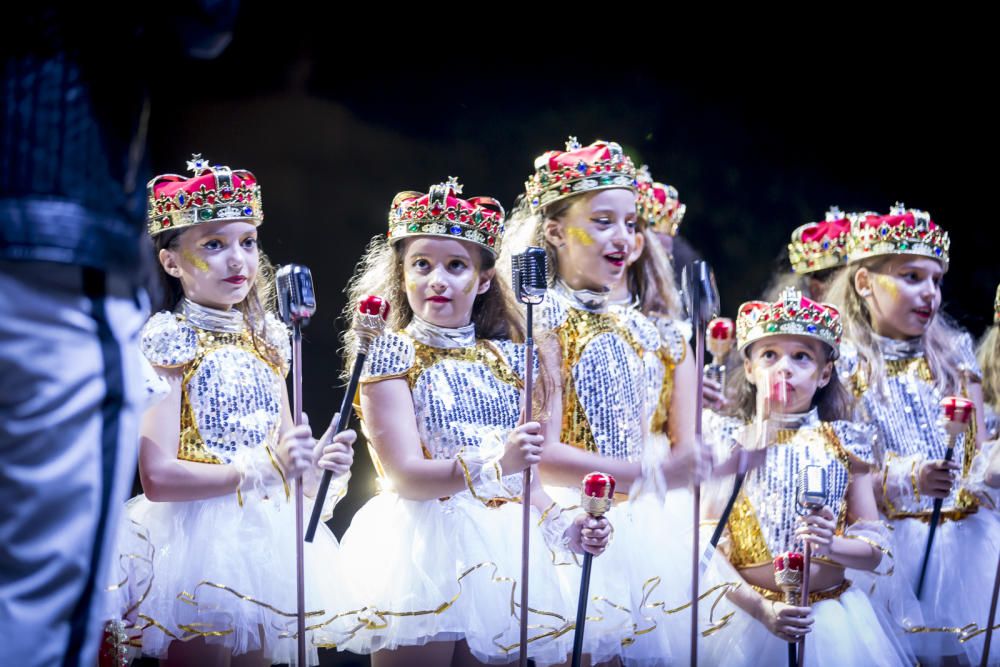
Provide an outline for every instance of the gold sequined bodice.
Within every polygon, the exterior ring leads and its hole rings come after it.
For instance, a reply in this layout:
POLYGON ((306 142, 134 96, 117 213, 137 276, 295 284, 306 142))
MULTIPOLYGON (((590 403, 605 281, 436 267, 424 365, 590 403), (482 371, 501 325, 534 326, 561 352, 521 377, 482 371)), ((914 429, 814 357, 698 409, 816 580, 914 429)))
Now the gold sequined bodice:
POLYGON ((809 465, 817 465, 826 469, 828 482, 828 505, 837 516, 837 533, 841 535, 846 527, 847 489, 851 479, 849 455, 831 423, 820 423, 794 430, 780 430, 775 440, 768 448, 765 464, 749 472, 727 524, 730 540, 728 556, 732 565, 738 569, 770 563, 776 554, 791 550, 798 550, 794 536, 796 525, 796 495, 798 471, 809 465))

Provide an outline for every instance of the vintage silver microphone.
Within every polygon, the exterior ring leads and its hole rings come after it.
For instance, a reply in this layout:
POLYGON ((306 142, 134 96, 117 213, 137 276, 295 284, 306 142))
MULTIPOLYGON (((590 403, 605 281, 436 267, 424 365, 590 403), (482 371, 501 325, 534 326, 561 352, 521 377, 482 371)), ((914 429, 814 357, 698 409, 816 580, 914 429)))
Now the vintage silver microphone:
MULTIPOLYGON (((547 285, 547 257, 544 249, 538 247, 530 246, 522 252, 512 256, 512 283, 517 299, 526 305, 524 416, 524 422, 532 421, 533 395, 534 343, 533 336, 533 307, 543 301, 547 285)), ((519 630, 519 665, 523 667, 527 666, 527 637, 529 558, 529 536, 531 520, 530 500, 531 466, 523 470, 522 483, 523 487, 522 498, 523 509, 522 528, 521 598, 521 612, 519 630)))
MULTIPOLYGON (((799 471, 797 487, 797 512, 801 515, 812 513, 817 511, 827 504, 828 498, 828 482, 826 469, 817 465, 808 465, 799 471)), ((805 607, 809 606, 809 588, 812 546, 807 542, 804 547, 804 560, 801 593, 800 606, 805 607)), ((804 661, 805 636, 799 640, 798 661, 799 667, 803 667, 804 661)))
MULTIPOLYGON (((276 284, 280 317, 292 330, 293 419, 296 426, 302 424, 302 338, 301 331, 316 311, 316 302, 311 273, 307 267, 290 263, 280 268, 276 275, 276 284)), ((304 569, 303 514, 304 501, 301 475, 295 482, 296 556, 297 618, 297 643, 299 664, 305 664, 306 657, 305 638, 305 592, 304 569)))
MULTIPOLYGON (((700 260, 696 260, 682 271, 682 289, 686 308, 691 321, 695 339, 695 367, 700 370, 704 368, 705 334, 708 321, 717 316, 719 311, 719 298, 714 275, 708 264, 700 260)), ((692 667, 697 667, 698 632, 697 628, 699 593, 699 570, 700 482, 696 476, 693 486, 693 534, 691 595, 690 658, 692 667)), ((703 376, 700 371, 696 377, 696 404, 695 425, 696 435, 695 448, 702 447, 703 376)))

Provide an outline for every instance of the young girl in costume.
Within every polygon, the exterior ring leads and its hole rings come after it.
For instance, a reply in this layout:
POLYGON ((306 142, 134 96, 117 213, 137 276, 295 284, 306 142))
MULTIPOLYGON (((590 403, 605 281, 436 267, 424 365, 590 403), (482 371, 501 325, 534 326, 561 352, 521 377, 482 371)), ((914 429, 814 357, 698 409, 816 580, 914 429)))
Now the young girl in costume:
POLYGON ((948 267, 949 237, 925 212, 896 205, 888 216, 871 215, 853 222, 847 270, 834 281, 829 294, 844 315, 845 343, 840 363, 843 377, 859 399, 861 417, 871 421, 879 430, 875 457, 881 470, 875 485, 881 510, 891 524, 900 573, 916 588, 928 533, 928 521, 935 498, 944 498, 942 519, 937 529, 920 602, 925 630, 911 634, 917 657, 931 665, 962 657, 977 665, 983 644, 982 636, 960 644, 958 636, 943 629, 986 624, 993 578, 1000 547, 1000 526, 995 509, 996 495, 986 453, 980 452, 980 436, 983 432, 982 387, 971 339, 940 312, 942 279, 948 267), (940 399, 949 395, 963 395, 975 403, 975 418, 968 431, 957 439, 952 462, 944 462, 948 438, 941 424, 940 399))
POLYGON ((623 609, 629 610, 614 632, 587 638, 595 662, 621 657, 630 664, 655 664, 684 659, 685 639, 671 642, 670 617, 662 612, 687 602, 690 525, 681 508, 672 513, 663 501, 664 488, 687 487, 694 465, 694 365, 684 336, 674 320, 664 319, 661 330, 637 308, 609 306, 611 291, 623 278, 633 259, 634 293, 642 307, 659 312, 675 313, 669 269, 655 273, 646 271, 663 267, 648 250, 637 219, 635 168, 617 143, 598 141, 584 148, 572 138, 564 151, 551 151, 538 158, 527 191, 510 224, 521 245, 544 246, 549 260, 551 285, 538 315, 537 328, 551 332, 548 343, 554 349, 552 375, 561 379, 561 391, 556 395, 541 468, 546 486, 557 500, 571 502, 576 480, 591 469, 612 473, 618 482, 618 502, 608 515, 615 528, 615 541, 592 571, 591 613, 613 624, 623 609))
MULTIPOLYGON (((325 436, 317 445, 307 425, 293 426, 284 378, 289 364, 289 333, 269 308, 273 279, 267 259, 258 250, 258 226, 263 220, 259 185, 252 173, 212 164, 197 156, 188 164, 194 176, 163 175, 150 181, 148 226, 163 273, 167 308, 151 317, 142 334, 142 351, 168 389, 164 398, 148 409, 142 420, 139 469, 145 495, 129 501, 119 560, 125 581, 118 585, 125 620, 141 633, 142 653, 161 658, 164 664, 267 665, 275 662, 296 664, 296 531, 289 484, 303 474, 307 496, 314 492, 320 467, 334 472, 343 488, 352 459, 353 432, 325 436)), ((337 640, 336 627, 324 624, 332 605, 344 604, 345 587, 336 579, 338 551, 333 535, 323 525, 314 543, 306 546, 307 624, 321 626, 307 637, 309 665, 318 664, 316 645, 337 640)))
MULTIPOLYGON (((742 389, 734 400, 732 418, 712 418, 712 427, 706 431, 721 455, 739 443, 754 449, 758 430, 743 425, 765 417, 773 428, 767 433, 763 464, 747 474, 709 572, 707 585, 735 581, 743 584, 727 594, 728 602, 712 612, 717 620, 731 614, 728 623, 703 640, 707 664, 744 665, 778 665, 786 662, 787 643, 805 637, 807 665, 904 665, 903 654, 883 631, 865 592, 845 577, 845 568, 872 572, 881 564, 888 545, 887 529, 878 519, 871 478, 872 431, 843 420, 850 416, 850 400, 834 368, 841 336, 840 314, 833 307, 810 300, 789 287, 777 302, 747 302, 740 307, 736 323, 738 349, 743 355, 742 389), (786 551, 802 551, 804 542, 812 546, 810 607, 787 604, 775 581, 772 559, 786 551), (796 513, 798 476, 805 466, 821 466, 828 479, 828 497, 823 509, 801 517, 796 513)), ((733 487, 732 478, 714 486, 718 490, 703 505, 707 518, 717 522, 733 487)))
MULTIPOLYGON (((349 290, 353 301, 366 294, 380 294, 392 304, 387 333, 373 342, 361 377, 360 409, 380 478, 381 492, 358 511, 342 541, 345 564, 364 595, 358 631, 345 648, 372 655, 372 665, 459 665, 516 660, 520 611, 512 606, 519 597, 521 526, 521 471, 540 460, 545 380, 536 381, 536 421, 521 423, 525 365, 523 337, 517 305, 508 287, 495 277, 495 262, 504 231, 504 213, 498 202, 488 197, 460 198, 461 188, 455 180, 430 187, 430 193, 402 192, 392 201, 387 239, 374 240, 349 290)), ((564 588, 552 562, 577 552, 601 553, 611 531, 606 521, 561 512, 535 483, 531 496, 536 513, 531 536, 529 654, 539 665, 564 661, 571 647, 576 589, 564 588)))

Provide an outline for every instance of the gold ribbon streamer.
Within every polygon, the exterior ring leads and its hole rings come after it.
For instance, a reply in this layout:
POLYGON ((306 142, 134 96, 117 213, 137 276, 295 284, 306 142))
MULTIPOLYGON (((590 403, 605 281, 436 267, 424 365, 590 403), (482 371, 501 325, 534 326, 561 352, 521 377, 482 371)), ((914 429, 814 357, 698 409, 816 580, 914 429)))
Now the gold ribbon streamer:
MULTIPOLYGON (((970 623, 961 627, 943 627, 935 628, 923 626, 918 626, 911 628, 907 628, 905 631, 910 634, 939 633, 947 633, 957 635, 958 643, 965 643, 982 634, 986 633, 991 628, 980 628, 977 623, 970 623)), ((992 630, 1000 629, 1000 623, 992 627, 992 630)))

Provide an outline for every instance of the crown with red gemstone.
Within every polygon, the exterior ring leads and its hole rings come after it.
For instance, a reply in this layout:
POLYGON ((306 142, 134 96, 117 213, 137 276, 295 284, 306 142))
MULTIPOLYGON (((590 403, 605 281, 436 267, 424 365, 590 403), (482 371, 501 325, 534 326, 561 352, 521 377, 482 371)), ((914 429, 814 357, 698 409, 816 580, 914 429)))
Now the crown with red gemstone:
POLYGON ((791 241, 788 245, 789 260, 794 272, 800 275, 845 265, 847 261, 847 245, 851 229, 851 219, 850 214, 845 215, 838 207, 831 207, 826 213, 824 221, 808 223, 799 227, 793 231, 791 241))
POLYGON ((932 221, 929 213, 916 209, 908 209, 901 203, 897 203, 886 216, 871 214, 860 216, 852 222, 852 231, 848 245, 848 258, 850 263, 876 256, 899 254, 909 254, 925 256, 941 261, 946 269, 949 261, 950 238, 946 232, 932 221))
POLYGON ((232 170, 229 166, 212 165, 199 154, 194 154, 187 164, 187 169, 193 172, 193 177, 171 174, 157 176, 148 182, 147 230, 151 237, 173 229, 180 229, 203 223, 226 221, 247 221, 259 226, 263 220, 260 188, 256 178, 251 172, 244 170, 232 170))
POLYGON ((772 303, 757 301, 743 303, 740 307, 736 322, 737 345, 740 351, 744 351, 750 344, 767 337, 779 335, 799 335, 814 338, 827 344, 832 348, 834 357, 839 356, 839 346, 842 335, 842 326, 840 312, 833 305, 816 302, 802 295, 800 291, 794 287, 788 287, 783 291, 779 300, 772 303))
POLYGON ((400 192, 394 197, 388 218, 389 226, 387 236, 391 243, 412 236, 439 236, 473 242, 497 255, 499 251, 504 230, 504 209, 498 201, 489 197, 472 197, 464 200, 456 196, 462 193, 462 186, 455 177, 450 177, 446 182, 431 186, 427 194, 411 191, 400 192))
POLYGON ((654 181, 647 166, 643 165, 637 172, 636 176, 637 188, 637 209, 639 217, 653 230, 675 236, 679 226, 686 212, 686 205, 680 203, 677 190, 672 186, 654 181))
POLYGON ((549 151, 535 159, 535 172, 525 183, 527 199, 534 213, 552 203, 577 194, 605 189, 625 188, 637 191, 636 170, 631 160, 617 143, 598 140, 583 148, 574 136, 567 141, 565 151, 549 151))

